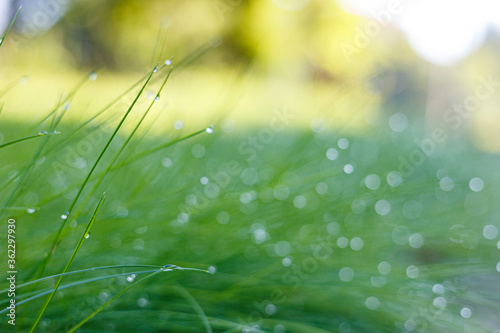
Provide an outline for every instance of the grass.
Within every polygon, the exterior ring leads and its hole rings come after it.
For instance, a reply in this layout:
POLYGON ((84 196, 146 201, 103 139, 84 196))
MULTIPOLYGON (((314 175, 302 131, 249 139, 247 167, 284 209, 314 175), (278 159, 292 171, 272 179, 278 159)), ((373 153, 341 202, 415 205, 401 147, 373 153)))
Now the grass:
MULTIPOLYGON (((144 121, 163 111, 154 100, 178 71, 168 71, 155 68, 93 115, 79 122, 63 120, 67 113, 84 111, 85 105, 72 102, 74 96, 82 92, 82 80, 39 121, 35 119, 17 123, 11 120, 0 121, 0 131, 6 143, 0 142, 0 199, 2 220, 16 219, 17 321, 16 330, 42 332, 357 332, 493 332, 500 324, 497 314, 500 309, 498 251, 499 181, 497 173, 498 156, 480 152, 464 139, 451 137, 404 176, 401 161, 416 155, 415 134, 420 131, 417 118, 409 118, 413 126, 402 133, 391 132, 385 119, 359 136, 334 127, 313 130, 294 127, 282 119, 279 125, 273 115, 262 121, 263 127, 243 126, 227 127, 220 121, 193 132, 169 128, 161 136, 149 133, 155 122, 144 121), (478 176, 485 186, 469 185, 478 176), (33 135, 42 131, 61 135, 33 135), (118 103, 131 98, 124 108, 118 103), (149 98, 144 91, 156 91, 149 98), (390 178, 401 168, 399 176, 390 178)), ((202 48, 176 66, 189 64, 208 51, 202 48)), ((4 280, 0 286, 6 295, 8 287, 4 280)), ((6 296, 0 303, 6 306, 9 300, 6 296)))

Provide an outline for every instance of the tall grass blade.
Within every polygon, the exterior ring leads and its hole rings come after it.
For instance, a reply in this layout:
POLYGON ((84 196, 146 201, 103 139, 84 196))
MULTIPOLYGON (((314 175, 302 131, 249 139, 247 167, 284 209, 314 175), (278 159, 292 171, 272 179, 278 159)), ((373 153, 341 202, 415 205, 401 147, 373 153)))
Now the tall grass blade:
POLYGON ((1 47, 7 35, 10 31, 21 10, 22 8, 22 6, 20 6, 11 22, 9 26, 4 34, 0 39, 0 47, 1 47))
MULTIPOLYGON (((104 193, 103 193, 84 232, 81 237, 73 253, 62 272, 62 273, 66 273, 73 262, 87 236, 101 209, 106 197, 104 193)), ((42 307, 31 328, 30 333, 34 331, 53 297, 64 277, 64 275, 60 275, 54 287, 53 291, 47 299, 42 307)))

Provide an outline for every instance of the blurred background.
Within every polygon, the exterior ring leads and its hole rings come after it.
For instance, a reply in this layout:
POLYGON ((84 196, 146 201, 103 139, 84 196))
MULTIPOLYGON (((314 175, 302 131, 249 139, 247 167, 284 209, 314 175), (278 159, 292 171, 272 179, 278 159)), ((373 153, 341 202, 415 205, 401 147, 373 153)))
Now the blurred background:
MULTIPOLYGON (((360 0, 145 0, 0 0, 0 32, 5 30, 21 4, 23 9, 0 49, 0 144, 47 128, 46 114, 64 113, 61 124, 62 139, 54 138, 35 155, 37 144, 2 151, 2 210, 27 223, 19 237, 37 240, 40 251, 19 245, 24 267, 36 266, 47 251, 59 221, 105 141, 99 139, 89 148, 81 148, 93 132, 107 138, 135 95, 125 92, 155 66, 173 66, 172 76, 140 132, 125 151, 125 158, 215 124, 214 134, 198 136, 115 173, 100 187, 110 198, 96 235, 103 235, 98 243, 82 251, 78 268, 108 264, 175 264, 216 269, 218 274, 204 276, 180 274, 141 285, 100 318, 88 324, 88 331, 136 331, 139 322, 142 331, 293 332, 500 332, 499 310, 498 217, 497 171, 500 151, 500 17, 500 4, 493 0, 458 1, 360 0), (90 121, 89 130, 69 138, 64 135, 90 121), (72 95, 73 88, 95 70, 95 76, 72 95), (106 108, 118 96, 123 103, 106 108)), ((70 294, 58 294, 39 328, 44 331, 64 331, 128 283, 119 279, 70 294), (57 318, 65 301, 74 312, 57 318)), ((82 205, 82 218, 70 224, 68 240, 47 270, 56 275, 73 249, 83 220, 89 217, 99 195, 90 193, 91 200, 82 205)), ((159 78, 148 87, 136 106, 144 110, 157 93, 159 78)), ((132 112, 123 132, 129 133, 144 111, 132 112)), ((117 151, 126 137, 122 132, 113 148, 117 151)), ((33 315, 26 309, 26 326, 33 315)))

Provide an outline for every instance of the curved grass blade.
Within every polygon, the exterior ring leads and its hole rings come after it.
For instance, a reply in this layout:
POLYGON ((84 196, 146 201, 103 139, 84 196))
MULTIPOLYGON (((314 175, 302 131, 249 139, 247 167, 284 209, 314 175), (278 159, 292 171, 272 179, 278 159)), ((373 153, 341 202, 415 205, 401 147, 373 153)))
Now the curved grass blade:
POLYGON ((199 304, 193 296, 188 292, 186 288, 185 288, 176 281, 175 282, 180 295, 186 299, 187 301, 192 307, 201 319, 205 327, 205 329, 207 333, 211 333, 213 332, 209 321, 205 313, 199 304))
MULTIPOLYGON (((76 286, 83 285, 89 283, 103 280, 118 277, 125 276, 129 276, 133 274, 137 275, 142 274, 156 272, 159 270, 155 269, 153 270, 149 270, 130 272, 109 275, 88 279, 75 282, 61 286, 56 290, 62 290, 70 288, 76 286)), ((31 301, 52 293, 54 292, 54 287, 19 301, 16 301, 16 306, 28 303, 31 301)), ((6 308, 2 310, 1 309, 0 314, 7 312, 10 309, 6 308)), ((5 303, 9 302, 9 299, 6 299, 1 302, 5 303)))
POLYGON ((111 303, 122 295, 130 289, 140 283, 162 272, 162 270, 161 270, 154 272, 135 282, 125 288, 93 312, 69 330, 68 329, 67 333, 71 333, 74 332, 89 320, 94 317, 94 316, 105 308, 111 303))
MULTIPOLYGON (((87 226, 85 231, 82 235, 79 242, 76 247, 62 272, 62 273, 66 273, 73 262, 82 245, 90 231, 90 230, 98 215, 106 198, 105 194, 103 193, 99 201, 87 226)), ((65 275, 60 275, 54 287, 54 289, 42 307, 31 328, 30 333, 34 331, 49 304, 62 281, 65 275)))
MULTIPOLYGON (((159 269, 164 266, 152 265, 112 265, 110 266, 106 266, 96 267, 67 272, 44 277, 39 279, 27 282, 22 284, 16 285, 16 289, 18 289, 30 285, 34 284, 60 276, 65 276, 83 273, 88 272, 108 269, 125 268, 137 268, 141 267, 148 268, 155 268, 159 269)), ((9 289, 0 290, 0 294, 9 291, 9 289)), ((126 273, 131 275, 133 273, 126 273)))
POLYGON ((4 34, 0 39, 0 47, 1 47, 7 35, 10 31, 21 10, 22 8, 22 6, 20 6, 11 22, 9 26, 4 34))
POLYGON ((0 145, 0 149, 13 145, 17 143, 33 139, 38 138, 43 136, 52 135, 56 135, 60 133, 58 132, 53 132, 49 133, 45 132, 40 132, 39 134, 35 135, 29 136, 11 141, 0 145))
MULTIPOLYGON (((172 271, 171 265, 166 265, 158 271, 154 272, 135 282, 121 291, 84 319, 81 321, 68 331, 68 333, 72 333, 105 308, 111 303, 122 295, 130 289, 136 285, 150 278, 159 273, 166 271, 172 271)), ((205 270, 196 269, 192 268, 181 268, 176 265, 174 269, 189 270, 201 271, 209 273, 205 270)))

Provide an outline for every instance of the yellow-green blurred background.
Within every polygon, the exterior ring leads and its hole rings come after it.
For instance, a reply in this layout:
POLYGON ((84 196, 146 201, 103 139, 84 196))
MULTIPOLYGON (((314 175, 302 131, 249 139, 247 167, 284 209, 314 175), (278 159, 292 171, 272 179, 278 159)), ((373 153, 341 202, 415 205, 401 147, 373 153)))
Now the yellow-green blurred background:
MULTIPOLYGON (((267 120, 266 114, 276 107, 288 107, 297 110, 296 126, 309 126, 311 119, 322 118, 327 124, 361 132, 381 111, 380 104, 392 105, 395 111, 405 106, 410 116, 423 117, 433 123, 432 109, 428 107, 431 87, 436 87, 443 96, 434 109, 449 107, 449 98, 465 97, 477 84, 477 76, 498 72, 496 39, 489 39, 481 49, 453 67, 439 68, 418 57, 408 44, 403 34, 394 26, 383 27, 364 47, 346 57, 346 44, 353 45, 360 33, 373 18, 365 18, 348 13, 335 1, 222 0, 168 1, 163 0, 79 1, 50 0, 41 10, 45 15, 21 17, 0 52, 0 88, 24 75, 29 78, 27 87, 13 89, 9 94, 10 111, 5 111, 5 117, 30 117, 43 114, 45 106, 53 103, 88 71, 102 69, 98 80, 87 87, 86 103, 90 112, 126 89, 157 62, 172 58, 174 65, 200 48, 216 46, 178 75, 174 75, 168 89, 169 98, 163 100, 165 109, 171 117, 193 125, 205 124, 230 115, 237 121, 258 123, 267 120), (47 31, 36 29, 36 22, 50 21, 55 24, 47 31), (51 12, 58 8, 65 14, 60 20, 51 12)), ((490 120, 498 118, 495 107, 497 99, 489 99, 480 105, 461 132, 470 132, 480 147, 496 150, 500 147, 486 138, 499 130, 490 120)), ((33 6, 38 1, 25 1, 25 7, 33 6)), ((78 117, 80 112, 73 112, 67 118, 78 117)), ((15 9, 19 2, 12 2, 11 11, 15 9)))

